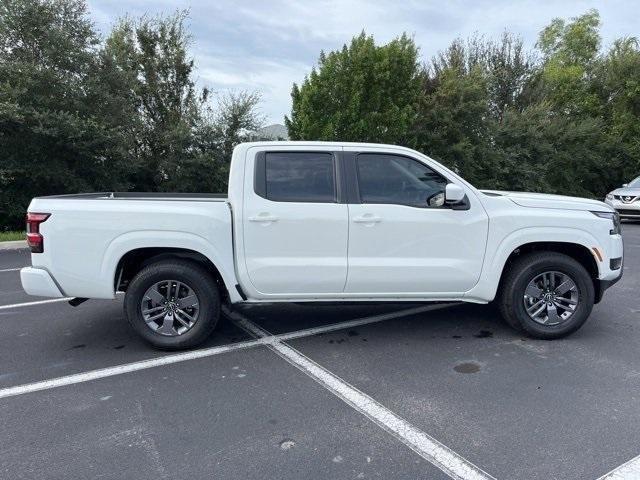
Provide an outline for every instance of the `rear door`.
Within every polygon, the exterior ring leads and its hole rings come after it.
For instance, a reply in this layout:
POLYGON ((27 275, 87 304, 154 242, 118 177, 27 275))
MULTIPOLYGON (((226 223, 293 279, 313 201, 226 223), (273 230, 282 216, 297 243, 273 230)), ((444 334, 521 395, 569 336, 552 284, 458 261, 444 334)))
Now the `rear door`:
POLYGON ((342 293, 347 273, 348 207, 341 199, 338 159, 340 152, 324 147, 313 146, 308 148, 293 150, 286 148, 279 150, 265 149, 261 151, 250 149, 246 160, 243 222, 244 248, 244 258, 247 274, 251 284, 259 294, 271 296, 312 295, 325 295, 342 293))
POLYGON ((461 293, 470 289, 479 281, 487 239, 488 215, 469 189, 466 209, 454 209, 442 204, 445 187, 450 180, 429 165, 402 152, 378 151, 362 151, 355 147, 344 147, 344 153, 349 181, 355 188, 349 199, 350 233, 348 262, 349 270, 345 293, 391 296, 440 296, 444 293, 461 293))

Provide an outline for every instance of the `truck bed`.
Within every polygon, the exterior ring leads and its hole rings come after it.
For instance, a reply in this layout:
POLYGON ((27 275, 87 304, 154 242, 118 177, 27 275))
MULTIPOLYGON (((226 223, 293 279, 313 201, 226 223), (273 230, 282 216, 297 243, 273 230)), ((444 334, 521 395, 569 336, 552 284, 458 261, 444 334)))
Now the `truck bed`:
POLYGON ((158 247, 188 250, 202 254, 217 266, 223 276, 228 276, 234 282, 231 211, 224 195, 189 193, 174 193, 100 192, 96 193, 39 197, 32 200, 29 211, 50 214, 40 227, 44 240, 44 252, 32 256, 33 266, 53 273, 61 293, 65 296, 96 298, 113 298, 118 263, 126 253, 137 249, 158 247))

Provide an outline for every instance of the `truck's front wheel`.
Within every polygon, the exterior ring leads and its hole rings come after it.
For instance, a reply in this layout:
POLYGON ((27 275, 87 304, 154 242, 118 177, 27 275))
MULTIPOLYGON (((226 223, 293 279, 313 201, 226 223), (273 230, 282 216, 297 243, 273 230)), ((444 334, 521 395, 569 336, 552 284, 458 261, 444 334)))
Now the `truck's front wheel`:
POLYGON ((127 319, 136 332, 145 340, 157 348, 167 350, 176 350, 194 347, 204 341, 211 333, 218 321, 220 309, 220 296, 215 282, 207 271, 194 262, 179 260, 165 260, 146 266, 134 277, 127 289, 124 304, 127 319))
POLYGON ((524 332, 533 337, 543 339, 551 339, 563 337, 579 329, 590 315, 594 302, 594 287, 592 279, 586 269, 572 257, 554 252, 540 252, 525 255, 513 262, 502 281, 498 301, 502 317, 513 327, 524 332))

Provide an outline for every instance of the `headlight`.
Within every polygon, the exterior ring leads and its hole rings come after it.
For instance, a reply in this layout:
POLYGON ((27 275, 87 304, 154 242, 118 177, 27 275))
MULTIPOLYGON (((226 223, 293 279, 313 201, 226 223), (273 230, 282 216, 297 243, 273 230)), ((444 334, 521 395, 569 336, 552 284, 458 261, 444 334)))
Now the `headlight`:
POLYGON ((614 198, 613 194, 610 193, 606 195, 606 199, 611 200, 615 199, 614 198))
POLYGON ((621 233, 621 226, 620 217, 617 212, 608 212, 592 211, 593 214, 601 218, 606 218, 611 220, 613 224, 613 229, 609 231, 612 235, 621 233))

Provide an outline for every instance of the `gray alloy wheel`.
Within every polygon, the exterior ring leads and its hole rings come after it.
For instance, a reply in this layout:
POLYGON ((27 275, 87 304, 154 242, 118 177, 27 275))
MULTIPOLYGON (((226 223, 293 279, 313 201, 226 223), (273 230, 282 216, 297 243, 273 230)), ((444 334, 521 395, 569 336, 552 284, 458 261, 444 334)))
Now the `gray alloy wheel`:
POLYGON ((591 273, 575 258, 560 252, 541 250, 518 255, 507 267, 500 284, 500 293, 497 300, 501 315, 507 323, 517 330, 524 332, 529 336, 539 339, 555 339, 564 337, 579 329, 589 317, 595 301, 595 283, 591 273))
POLYGON ((558 271, 546 271, 532 278, 526 287, 523 299, 525 309, 530 318, 539 324, 547 326, 559 325, 567 321, 574 313, 579 303, 578 288, 575 281, 566 274, 558 271))
POLYGON ((219 318, 221 301, 218 286, 210 271, 193 260, 177 258, 162 258, 145 266, 133 277, 127 288, 123 305, 127 319, 135 332, 154 347, 164 350, 178 350, 195 347, 207 339, 215 327, 219 318))
POLYGON ((198 297, 190 286, 183 282, 175 280, 163 280, 154 284, 146 290, 140 303, 140 310, 143 318, 149 328, 156 333, 167 336, 180 336, 189 331, 198 321, 200 310, 198 297))

